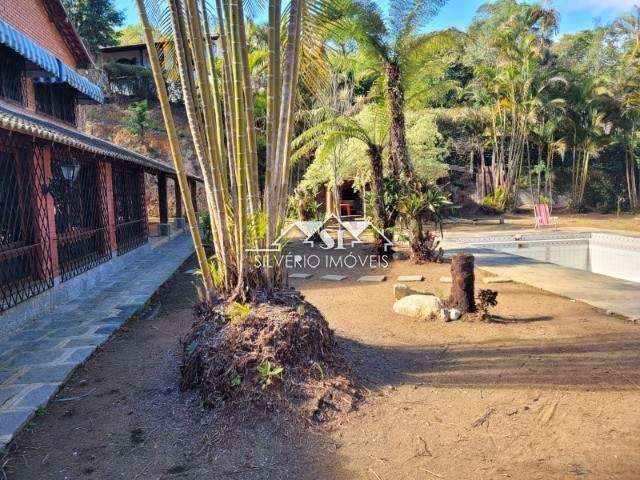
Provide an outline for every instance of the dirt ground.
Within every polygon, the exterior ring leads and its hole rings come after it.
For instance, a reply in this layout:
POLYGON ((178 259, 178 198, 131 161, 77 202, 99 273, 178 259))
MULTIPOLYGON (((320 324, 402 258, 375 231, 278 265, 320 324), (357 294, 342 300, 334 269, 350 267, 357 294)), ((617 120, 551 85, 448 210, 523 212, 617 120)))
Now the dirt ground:
MULTIPOLYGON (((401 317, 391 312, 396 275, 418 273, 427 279, 414 287, 445 296, 449 286, 438 281, 450 269, 447 264, 416 266, 401 260, 386 268, 387 282, 366 284, 354 280, 369 269, 345 271, 350 278, 338 283, 317 280, 324 270, 294 284, 325 314, 337 336, 340 347, 369 393, 358 410, 323 428, 257 414, 201 409, 195 395, 178 392, 179 337, 188 331, 195 296, 189 274, 178 273, 156 298, 161 310, 155 317, 153 305, 146 317, 131 322, 79 370, 50 406, 13 443, 4 468, 9 479, 171 479, 487 479, 640 479, 640 327, 583 305, 525 286, 512 283, 490 285, 499 292, 497 313, 503 317, 500 323, 430 322, 401 317)), ((476 272, 480 286, 484 273, 476 272)))

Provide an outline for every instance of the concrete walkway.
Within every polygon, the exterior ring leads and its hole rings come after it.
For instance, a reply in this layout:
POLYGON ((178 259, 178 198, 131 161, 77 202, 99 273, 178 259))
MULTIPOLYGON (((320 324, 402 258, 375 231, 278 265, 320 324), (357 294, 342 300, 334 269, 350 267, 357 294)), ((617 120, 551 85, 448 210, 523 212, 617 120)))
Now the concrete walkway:
MULTIPOLYGON (((534 260, 507 253, 458 245, 458 249, 467 253, 474 253, 476 260, 476 265, 486 271, 495 275, 508 278, 516 282, 529 285, 568 298, 582 302, 601 309, 633 319, 640 319, 640 284, 593 273, 534 260)), ((456 249, 447 249, 447 253, 452 254, 456 253, 456 249)))
POLYGON ((145 252, 134 260, 127 268, 103 280, 88 293, 49 314, 40 317, 6 339, 0 339, 0 448, 4 447, 18 430, 34 415, 39 407, 46 404, 72 372, 115 332, 118 328, 143 307, 155 292, 193 252, 191 238, 185 233, 145 252))

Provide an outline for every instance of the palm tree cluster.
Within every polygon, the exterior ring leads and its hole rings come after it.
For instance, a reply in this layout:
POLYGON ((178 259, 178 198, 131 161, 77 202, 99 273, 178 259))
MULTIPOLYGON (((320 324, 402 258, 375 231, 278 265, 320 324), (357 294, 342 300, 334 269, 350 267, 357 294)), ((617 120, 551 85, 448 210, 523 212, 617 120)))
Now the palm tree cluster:
MULTIPOLYGON (((196 153, 203 175, 215 249, 213 261, 198 247, 206 288, 244 297, 257 287, 278 285, 278 270, 255 265, 255 253, 268 248, 280 232, 289 206, 308 215, 317 208, 307 208, 302 202, 316 202, 319 186, 327 187, 337 207, 341 185, 348 180, 364 195, 367 213, 388 234, 398 225, 410 225, 414 240, 431 238, 423 229, 427 221, 437 221, 450 203, 439 187, 450 163, 464 166, 476 175, 476 200, 501 211, 517 206, 520 194, 528 189, 532 203, 552 203, 562 196, 574 209, 621 204, 634 211, 640 207, 638 187, 638 144, 640 41, 640 13, 620 18, 611 24, 559 38, 557 13, 544 3, 497 0, 481 6, 468 30, 428 31, 428 22, 437 15, 445 0, 395 0, 384 11, 372 0, 270 0, 266 2, 225 0, 138 0, 169 137, 176 137, 170 110, 163 98, 167 79, 179 79, 196 153), (157 53, 154 42, 159 36, 171 40, 157 53)), ((178 170, 182 169, 177 140, 172 151, 178 170)), ((181 184, 189 212, 188 187, 181 184)), ((198 234, 195 219, 191 224, 196 244, 198 234)))
MULTIPOLYGON (((399 214, 396 191, 406 197, 415 191, 416 166, 425 161, 464 165, 476 175, 476 200, 502 211, 516 207, 522 190, 528 191, 532 203, 553 203, 560 197, 575 210, 625 205, 632 212, 640 208, 638 193, 638 92, 640 44, 640 13, 624 16, 610 24, 559 38, 557 12, 544 4, 499 0, 482 5, 465 33, 453 29, 425 33, 425 26, 443 4, 439 1, 393 1, 385 13, 373 1, 353 0, 347 3, 349 23, 332 41, 337 47, 329 55, 333 73, 352 94, 349 108, 333 112, 312 124, 302 123, 303 132, 294 144, 300 158, 312 156, 316 148, 315 163, 321 163, 343 143, 358 141, 363 145, 360 155, 370 159, 365 178, 374 199, 372 215, 386 229, 392 228, 399 214), (424 125, 435 125, 433 149, 413 153, 406 118, 418 115, 424 125), (376 108, 376 125, 362 123, 369 116, 359 113, 376 108), (616 185, 625 185, 623 193, 616 185)), ((421 190, 431 189, 438 177, 418 178, 421 190)), ((306 180, 320 179, 312 163, 306 180)))
POLYGON ((279 0, 269 0, 267 8, 268 23, 266 29, 256 30, 247 19, 246 9, 258 9, 260 5, 239 0, 216 0, 210 4, 203 0, 136 0, 173 158, 200 266, 206 297, 216 293, 245 300, 256 292, 279 286, 282 274, 270 263, 259 258, 262 252, 268 252, 281 227, 286 210, 289 189, 290 147, 298 93, 303 86, 310 92, 316 87, 316 73, 323 70, 321 50, 336 16, 333 2, 316 0, 292 0, 285 5, 279 0), (168 79, 179 78, 195 152, 203 177, 215 255, 210 260, 204 250, 190 195, 166 85, 168 79), (256 119, 259 91, 264 89, 263 118, 256 119), (266 148, 261 163, 258 157, 258 136, 261 132, 266 148), (163 37, 162 52, 158 52, 156 38, 163 37), (264 54, 255 52, 264 47, 264 54))

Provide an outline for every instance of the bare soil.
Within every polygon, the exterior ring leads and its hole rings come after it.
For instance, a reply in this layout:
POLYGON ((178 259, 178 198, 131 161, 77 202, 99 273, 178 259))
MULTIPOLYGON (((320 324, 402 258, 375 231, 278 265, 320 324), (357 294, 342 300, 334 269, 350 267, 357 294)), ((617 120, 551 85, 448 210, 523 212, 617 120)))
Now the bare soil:
MULTIPOLYGON (((311 427, 286 416, 219 408, 204 410, 195 394, 179 392, 180 337, 189 332, 195 295, 190 274, 178 273, 156 298, 160 314, 131 321, 78 371, 58 396, 58 401, 88 394, 80 399, 54 402, 13 443, 5 468, 9 479, 115 478, 348 479, 637 479, 640 473, 640 327, 576 302, 515 283, 491 284, 499 293, 496 312, 501 322, 433 322, 401 317, 391 312, 396 275, 420 273, 427 279, 411 286, 447 297, 450 286, 438 281, 451 267, 446 264, 413 265, 401 260, 386 268, 387 282, 370 284, 354 281, 360 274, 373 273, 368 269, 344 271, 350 278, 339 283, 318 280, 323 271, 314 271, 314 277, 295 284, 324 315, 336 334, 341 351, 368 392, 359 409, 324 427, 311 427)), ((477 270, 478 283, 486 275, 477 270)))

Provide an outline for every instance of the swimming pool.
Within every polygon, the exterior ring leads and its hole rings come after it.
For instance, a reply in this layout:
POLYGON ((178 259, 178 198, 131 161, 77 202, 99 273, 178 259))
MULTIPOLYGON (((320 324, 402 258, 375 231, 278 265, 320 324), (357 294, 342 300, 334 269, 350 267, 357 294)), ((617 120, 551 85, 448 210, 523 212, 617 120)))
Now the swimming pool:
POLYGON ((591 272, 634 282, 640 283, 640 238, 615 234, 592 232, 568 233, 540 233, 463 237, 449 238, 448 241, 465 244, 477 248, 484 248, 511 254, 538 261, 591 272))

